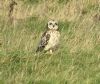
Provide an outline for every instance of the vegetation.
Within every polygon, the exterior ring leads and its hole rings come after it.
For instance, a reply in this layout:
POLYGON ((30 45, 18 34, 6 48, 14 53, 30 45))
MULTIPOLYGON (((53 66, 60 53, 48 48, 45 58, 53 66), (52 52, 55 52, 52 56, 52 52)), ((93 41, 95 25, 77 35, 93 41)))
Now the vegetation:
POLYGON ((11 2, 11 0, 1 0, 0 3, 0 84, 100 84, 100 4, 99 0, 16 0, 17 4, 14 7, 13 13, 10 18, 8 15, 9 11, 9 5, 11 2), (59 21, 59 26, 61 34, 61 39, 59 47, 59 49, 52 54, 42 53, 35 53, 36 48, 38 44, 40 37, 41 33, 45 30, 46 23, 51 19, 55 19, 59 21))

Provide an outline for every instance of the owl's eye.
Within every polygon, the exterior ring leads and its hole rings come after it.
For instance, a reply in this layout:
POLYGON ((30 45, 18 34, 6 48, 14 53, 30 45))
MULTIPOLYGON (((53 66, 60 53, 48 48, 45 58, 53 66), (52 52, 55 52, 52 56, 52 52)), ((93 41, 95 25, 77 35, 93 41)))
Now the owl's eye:
POLYGON ((55 25, 58 25, 56 22, 55 25))
POLYGON ((52 23, 49 23, 49 25, 52 25, 52 23))

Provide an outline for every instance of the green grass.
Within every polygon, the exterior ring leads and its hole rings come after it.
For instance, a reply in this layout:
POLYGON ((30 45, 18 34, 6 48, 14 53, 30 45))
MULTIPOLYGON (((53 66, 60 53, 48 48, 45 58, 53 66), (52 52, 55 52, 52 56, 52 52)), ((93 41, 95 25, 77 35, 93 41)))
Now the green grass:
MULTIPOLYGON (((59 30, 61 33, 61 37, 60 44, 58 50, 53 53, 52 55, 45 53, 35 53, 38 43, 39 42, 41 33, 45 30, 47 22, 49 19, 49 12, 44 12, 48 15, 44 17, 39 11, 35 12, 31 11, 27 12, 29 13, 33 12, 32 14, 27 17, 20 11, 17 10, 17 12, 14 17, 18 19, 15 19, 16 22, 11 24, 8 20, 9 16, 7 19, 6 12, 7 14, 7 9, 0 10, 3 11, 0 15, 0 84, 100 84, 100 20, 96 17, 93 16, 97 13, 99 17, 98 11, 100 10, 100 7, 96 5, 99 3, 95 3, 91 1, 90 2, 86 4, 82 4, 84 5, 83 11, 84 9, 87 13, 81 14, 82 10, 75 11, 77 15, 74 14, 65 16, 58 17, 57 20, 59 20, 59 30), (16 14, 18 14, 23 14, 24 19, 19 17, 21 16, 16 14), (37 15, 37 14, 41 14, 41 15, 37 15), (71 20, 69 19, 72 18, 71 20)), ((63 15, 64 14, 58 11, 65 10, 64 8, 63 10, 63 4, 64 6, 68 4, 69 4, 73 6, 75 5, 74 0, 55 0, 55 2, 51 3, 52 1, 48 2, 52 5, 48 9, 48 10, 52 9, 52 10, 56 8, 57 6, 61 6, 61 9, 57 10, 52 12, 53 18, 56 18, 55 13, 56 15, 56 11, 60 14, 63 15), (51 4, 55 4, 53 3, 57 3, 55 7, 51 4)), ((29 0, 24 0, 25 1, 17 4, 21 4, 17 6, 20 6, 22 3, 27 2, 27 4, 22 5, 21 11, 22 10, 26 10, 22 7, 28 7, 30 4, 33 8, 35 6, 31 4, 33 4, 37 5, 36 8, 43 6, 41 4, 37 2, 38 0, 31 2, 33 0, 27 1, 29 0)), ((78 0, 78 6, 81 7, 80 3, 78 0)), ((5 4, 5 6, 7 2, 6 0, 5 4)), ((42 10, 40 9, 35 9, 38 10, 42 10)))

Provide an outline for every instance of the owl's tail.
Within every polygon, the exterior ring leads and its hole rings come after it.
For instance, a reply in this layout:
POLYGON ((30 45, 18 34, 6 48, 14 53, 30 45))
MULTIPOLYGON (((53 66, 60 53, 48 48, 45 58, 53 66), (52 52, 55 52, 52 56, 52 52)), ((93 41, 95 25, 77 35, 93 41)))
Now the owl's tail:
POLYGON ((45 46, 39 46, 36 51, 36 52, 40 52, 43 51, 43 50, 45 46))

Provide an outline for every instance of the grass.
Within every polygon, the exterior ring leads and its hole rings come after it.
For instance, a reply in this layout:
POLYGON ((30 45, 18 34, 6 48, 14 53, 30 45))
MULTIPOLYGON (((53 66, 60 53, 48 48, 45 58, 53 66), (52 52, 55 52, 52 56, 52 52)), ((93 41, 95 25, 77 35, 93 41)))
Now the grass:
POLYGON ((13 14, 14 19, 11 24, 10 20, 9 22, 9 18, 7 15, 9 10, 7 8, 10 2, 6 0, 1 2, 4 4, 0 4, 1 11, 0 14, 0 84, 100 84, 100 13, 99 15, 100 10, 100 6, 98 0, 81 0, 83 1, 77 0, 59 0, 51 1, 53 0, 48 1, 40 0, 42 1, 37 0, 31 1, 33 0, 25 0, 21 1, 19 0, 17 1, 18 5, 16 6, 15 7, 13 14), (41 32, 45 30, 46 24, 48 20, 53 19, 51 18, 56 18, 59 22, 59 30, 61 33, 61 39, 60 44, 58 50, 53 53, 52 55, 43 53, 35 53, 36 48, 40 39, 41 32), (49 3, 48 5, 46 4, 49 3), (42 7, 43 9, 40 8, 42 7))

